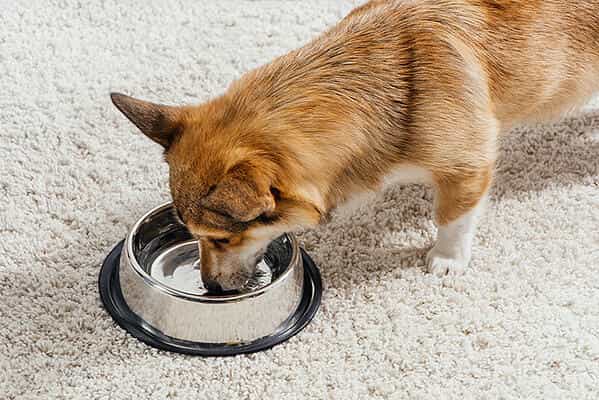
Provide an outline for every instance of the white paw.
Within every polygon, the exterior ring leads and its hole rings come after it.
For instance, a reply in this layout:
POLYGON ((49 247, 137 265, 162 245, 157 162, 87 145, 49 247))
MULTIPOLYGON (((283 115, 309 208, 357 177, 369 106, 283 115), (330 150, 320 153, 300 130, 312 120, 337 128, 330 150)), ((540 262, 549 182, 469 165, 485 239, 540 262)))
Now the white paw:
POLYGON ((469 262, 468 258, 462 257, 457 257, 453 258, 439 252, 437 248, 433 247, 428 253, 426 259, 428 272, 437 276, 442 277, 447 275, 452 276, 462 275, 469 262))

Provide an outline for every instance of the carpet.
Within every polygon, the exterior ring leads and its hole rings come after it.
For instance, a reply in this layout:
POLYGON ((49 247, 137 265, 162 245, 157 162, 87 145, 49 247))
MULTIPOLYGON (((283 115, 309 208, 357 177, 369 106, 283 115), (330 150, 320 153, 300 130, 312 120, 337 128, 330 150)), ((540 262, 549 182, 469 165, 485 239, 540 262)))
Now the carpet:
POLYGON ((168 200, 167 171, 159 148, 141 135, 111 105, 108 94, 114 89, 149 100, 175 104, 200 102, 218 94, 239 74, 304 43, 343 16, 353 5, 353 1, 237 1, 27 1, 3 1, 0 18, 0 399, 574 399, 597 399, 599 383, 599 103, 595 101, 578 114, 559 123, 516 130, 503 140, 497 179, 477 237, 471 266, 465 276, 443 280, 424 273, 424 256, 436 233, 431 220, 431 192, 423 186, 394 187, 351 213, 336 216, 330 224, 301 234, 301 241, 320 266, 325 285, 322 308, 313 323, 291 341, 259 354, 211 360, 171 354, 149 348, 119 329, 103 309, 96 289, 101 260, 143 212, 168 200))

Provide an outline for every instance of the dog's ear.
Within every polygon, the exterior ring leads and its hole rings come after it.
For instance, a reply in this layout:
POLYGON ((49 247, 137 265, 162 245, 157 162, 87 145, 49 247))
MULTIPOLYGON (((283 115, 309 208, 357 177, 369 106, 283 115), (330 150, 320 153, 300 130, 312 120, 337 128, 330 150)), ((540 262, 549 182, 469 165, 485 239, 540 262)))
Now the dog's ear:
POLYGON ((271 188, 271 180, 266 176, 261 174, 255 169, 246 165, 239 165, 230 170, 225 176, 209 193, 201 202, 202 206, 215 211, 228 215, 237 221, 248 222, 253 220, 262 215, 270 216, 275 211, 277 190, 271 188))
POLYGON ((147 136, 164 147, 168 149, 176 137, 180 132, 180 126, 181 108, 156 104, 140 100, 118 93, 111 93, 111 98, 114 105, 135 125, 147 136))

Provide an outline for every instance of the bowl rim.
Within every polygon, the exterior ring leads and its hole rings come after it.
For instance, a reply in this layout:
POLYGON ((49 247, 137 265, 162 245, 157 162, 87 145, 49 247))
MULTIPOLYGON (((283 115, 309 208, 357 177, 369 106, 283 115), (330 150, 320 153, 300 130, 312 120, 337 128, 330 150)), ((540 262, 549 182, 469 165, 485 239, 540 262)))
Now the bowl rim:
POLYGON ((167 202, 152 209, 139 218, 127 234, 125 242, 127 247, 125 249, 128 262, 133 271, 148 285, 169 295, 189 301, 205 303, 224 303, 235 302, 250 298, 257 297, 281 285, 292 273, 294 269, 301 261, 299 249, 299 245, 295 236, 289 233, 282 234, 289 240, 292 252, 290 261, 285 271, 274 280, 267 285, 251 292, 234 294, 235 295, 208 296, 190 293, 168 286, 154 278, 145 271, 138 262, 133 249, 133 238, 136 233, 144 222, 153 215, 173 207, 173 202, 167 202))

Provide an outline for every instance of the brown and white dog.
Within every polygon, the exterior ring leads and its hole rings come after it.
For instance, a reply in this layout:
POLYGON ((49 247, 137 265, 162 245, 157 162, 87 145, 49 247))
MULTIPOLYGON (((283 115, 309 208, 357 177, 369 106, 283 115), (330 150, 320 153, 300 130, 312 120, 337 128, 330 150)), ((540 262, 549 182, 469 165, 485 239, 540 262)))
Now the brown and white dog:
POLYGON ((321 223, 333 209, 366 192, 379 190, 388 183, 420 181, 435 186, 435 217, 439 228, 437 242, 427 255, 427 269, 436 274, 460 273, 469 263, 476 222, 492 180, 499 135, 514 125, 556 117, 584 102, 599 85, 599 0, 373 0, 354 10, 337 25, 305 46, 243 75, 221 96, 199 106, 172 107, 154 104, 113 93, 112 102, 146 135, 163 146, 169 167, 172 196, 180 217, 200 242, 202 257, 201 273, 209 288, 235 289, 244 283, 269 241, 284 232, 321 223))

